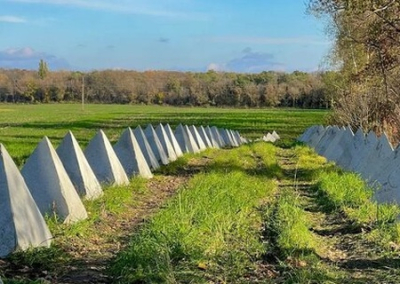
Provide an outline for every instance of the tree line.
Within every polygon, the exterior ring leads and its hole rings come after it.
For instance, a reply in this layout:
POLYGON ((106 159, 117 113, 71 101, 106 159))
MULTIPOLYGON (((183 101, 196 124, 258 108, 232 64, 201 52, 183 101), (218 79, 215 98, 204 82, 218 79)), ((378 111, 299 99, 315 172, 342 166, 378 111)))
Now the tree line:
POLYGON ((39 103, 58 102, 69 102, 80 101, 83 93, 85 101, 95 103, 144 104, 162 104, 178 106, 218 106, 241 107, 289 107, 312 108, 329 108, 331 100, 330 93, 325 87, 324 79, 329 78, 331 72, 321 73, 308 73, 296 71, 291 73, 285 73, 268 71, 257 74, 244 74, 209 71, 205 73, 178 72, 168 71, 147 71, 143 72, 114 70, 95 71, 91 72, 49 71, 45 62, 41 61, 37 71, 21 70, 0 70, 0 102, 9 102, 39 103))
POLYGON ((332 106, 334 111, 333 122, 345 125, 351 125, 355 128, 362 127, 364 131, 373 130, 379 133, 385 132, 391 136, 394 141, 400 141, 400 6, 400 0, 309 0, 309 11, 316 16, 323 19, 327 25, 327 31, 334 41, 334 46, 331 53, 330 62, 338 71, 328 82, 327 87, 333 95, 334 100, 332 106))

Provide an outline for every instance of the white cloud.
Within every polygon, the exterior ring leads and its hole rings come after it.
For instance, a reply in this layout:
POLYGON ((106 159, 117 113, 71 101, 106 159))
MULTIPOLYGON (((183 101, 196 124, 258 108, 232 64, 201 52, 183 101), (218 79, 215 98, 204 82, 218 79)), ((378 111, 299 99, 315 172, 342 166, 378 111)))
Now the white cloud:
POLYGON ((6 15, 2 15, 4 16, 0 16, 0 22, 15 23, 25 23, 27 22, 26 19, 25 19, 21 17, 6 15))
POLYGON ((45 60, 48 64, 49 68, 53 70, 62 69, 70 69, 70 66, 66 60, 57 57, 53 55, 42 52, 35 51, 35 50, 29 47, 25 47, 23 48, 11 48, 1 51, 0 52, 0 68, 8 68, 31 69, 37 69, 40 59, 45 60))
POLYGON ((207 70, 222 71, 242 73, 259 73, 263 71, 271 71, 269 70, 278 71, 285 71, 285 65, 274 60, 274 55, 269 53, 258 52, 254 52, 249 46, 242 51, 240 56, 232 59, 226 63, 220 64, 216 63, 212 63, 208 65, 207 70))
POLYGON ((216 72, 224 71, 226 70, 226 66, 223 64, 214 63, 210 63, 207 67, 207 71, 218 71, 216 72))
POLYGON ((61 0, 7 0, 10 2, 14 2, 38 4, 69 6, 95 10, 99 10, 129 14, 138 14, 151 16, 168 17, 189 19, 198 20, 204 20, 208 18, 205 14, 189 12, 185 9, 185 6, 193 2, 185 0, 152 1, 138 0, 61 0))

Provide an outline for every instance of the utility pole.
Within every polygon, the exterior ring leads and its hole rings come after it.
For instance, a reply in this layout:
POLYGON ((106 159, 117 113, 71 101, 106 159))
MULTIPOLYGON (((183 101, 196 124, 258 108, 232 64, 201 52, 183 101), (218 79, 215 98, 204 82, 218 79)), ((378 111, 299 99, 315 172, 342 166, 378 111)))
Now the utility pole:
POLYGON ((84 89, 85 87, 84 74, 82 74, 82 111, 84 111, 84 89))

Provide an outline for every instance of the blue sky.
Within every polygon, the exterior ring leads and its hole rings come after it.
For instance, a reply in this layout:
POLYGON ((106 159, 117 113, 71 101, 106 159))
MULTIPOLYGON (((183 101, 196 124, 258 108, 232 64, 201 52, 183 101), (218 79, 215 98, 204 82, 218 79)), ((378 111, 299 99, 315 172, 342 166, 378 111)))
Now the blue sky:
POLYGON ((274 70, 291 72, 295 70, 314 71, 318 69, 324 57, 329 51, 331 44, 324 34, 323 24, 306 13, 306 0, 149 0, 0 0, 0 68, 21 68, 36 69, 41 58, 47 61, 50 69, 88 70, 111 69, 152 70, 206 71, 210 69, 225 71, 257 73, 266 70, 274 70))

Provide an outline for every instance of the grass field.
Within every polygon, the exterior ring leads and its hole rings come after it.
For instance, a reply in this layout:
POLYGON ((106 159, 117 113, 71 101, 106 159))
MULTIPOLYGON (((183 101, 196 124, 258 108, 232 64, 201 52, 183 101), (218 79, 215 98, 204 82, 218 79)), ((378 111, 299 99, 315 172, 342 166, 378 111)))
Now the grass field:
POLYGON ((42 138, 47 135, 56 147, 69 129, 73 132, 80 144, 84 147, 94 135, 99 128, 103 129, 111 142, 116 142, 125 127, 144 126, 148 124, 169 123, 173 128, 180 123, 191 125, 208 125, 237 130, 243 135, 249 138, 257 138, 262 136, 265 132, 275 130, 284 138, 292 139, 298 136, 310 125, 323 123, 328 112, 315 110, 281 109, 236 109, 214 108, 183 108, 160 106, 130 105, 86 105, 84 110, 77 104, 59 104, 25 105, 4 104, 0 106, 0 142, 4 144, 17 164, 21 166, 42 138))
POLYGON ((103 128, 111 141, 115 143, 124 127, 159 123, 209 125, 240 130, 243 135, 252 138, 260 137, 267 131, 277 130, 284 140, 275 145, 263 142, 252 143, 233 149, 210 149, 198 154, 187 154, 176 161, 160 168, 152 179, 132 178, 129 186, 104 188, 104 195, 96 201, 83 201, 90 218, 71 225, 65 225, 52 218, 46 219, 54 238, 51 248, 16 253, 4 260, 0 260, 0 275, 6 283, 24 284, 71 283, 344 283, 400 283, 400 226, 397 222, 400 208, 392 205, 379 205, 371 200, 372 192, 356 174, 343 172, 308 148, 297 143, 289 143, 309 125, 323 123, 327 112, 322 111, 177 108, 149 106, 88 105, 83 112, 78 105, 0 105, 1 128, 0 138, 20 165, 45 134, 57 145, 68 129, 72 131, 84 147, 99 128, 103 128))

